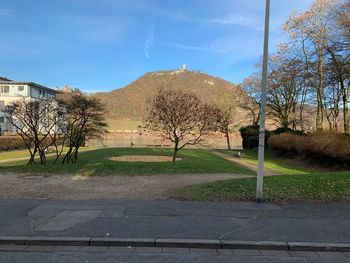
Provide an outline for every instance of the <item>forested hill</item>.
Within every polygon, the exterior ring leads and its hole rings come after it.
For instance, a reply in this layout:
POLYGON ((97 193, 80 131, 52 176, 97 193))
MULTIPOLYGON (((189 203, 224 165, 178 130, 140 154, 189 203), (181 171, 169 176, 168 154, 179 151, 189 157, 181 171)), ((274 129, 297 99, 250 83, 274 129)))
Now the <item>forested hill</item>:
POLYGON ((162 87, 167 88, 176 88, 196 93, 204 101, 210 103, 219 103, 226 96, 230 96, 234 95, 233 99, 238 99, 243 94, 240 87, 220 78, 216 77, 197 71, 191 71, 181 68, 182 69, 171 71, 162 71, 147 73, 135 81, 125 87, 108 92, 100 92, 93 95, 103 100, 101 101, 106 104, 106 110, 109 118, 136 120, 141 120, 146 110, 146 105, 147 99, 152 97, 158 89, 162 87))

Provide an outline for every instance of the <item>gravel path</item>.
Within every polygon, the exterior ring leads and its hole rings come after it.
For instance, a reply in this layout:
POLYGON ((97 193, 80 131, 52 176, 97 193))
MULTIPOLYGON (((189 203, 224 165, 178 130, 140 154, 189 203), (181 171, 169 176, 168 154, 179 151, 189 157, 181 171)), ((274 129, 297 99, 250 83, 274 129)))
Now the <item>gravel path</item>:
POLYGON ((171 192, 186 186, 191 185, 230 179, 244 178, 253 177, 248 175, 230 174, 181 174, 163 175, 141 176, 110 176, 92 177, 68 175, 38 176, 29 176, 12 173, 0 174, 0 198, 25 198, 66 199, 80 200, 101 199, 168 199, 171 192))
MULTIPOLYGON (((247 161, 242 158, 241 159, 221 153, 217 151, 212 151, 212 153, 222 158, 227 160, 241 165, 253 171, 257 172, 257 165, 254 164, 247 161)), ((270 169, 264 168, 264 176, 273 176, 278 175, 278 172, 275 171, 270 169)))

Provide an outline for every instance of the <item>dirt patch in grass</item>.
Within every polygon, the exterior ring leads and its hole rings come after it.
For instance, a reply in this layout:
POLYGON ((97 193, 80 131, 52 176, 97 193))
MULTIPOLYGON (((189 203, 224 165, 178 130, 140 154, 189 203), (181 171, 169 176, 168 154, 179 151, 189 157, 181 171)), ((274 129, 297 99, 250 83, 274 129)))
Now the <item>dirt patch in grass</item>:
MULTIPOLYGON (((109 159, 114 161, 129 162, 168 162, 172 161, 172 157, 170 156, 151 155, 121 155, 123 156, 118 156, 110 157, 109 159)), ((183 158, 176 158, 176 161, 178 161, 182 159, 183 158)))
POLYGON ((7 173, 0 173, 0 198, 9 199, 64 199, 81 200, 104 199, 168 199, 173 193, 186 186, 231 179, 252 177, 247 175, 223 173, 209 174, 164 174, 148 176, 103 176, 97 177, 83 176, 78 174, 72 175, 67 174, 53 175, 46 174, 42 176, 37 176, 29 174, 20 174, 9 172, 7 173))

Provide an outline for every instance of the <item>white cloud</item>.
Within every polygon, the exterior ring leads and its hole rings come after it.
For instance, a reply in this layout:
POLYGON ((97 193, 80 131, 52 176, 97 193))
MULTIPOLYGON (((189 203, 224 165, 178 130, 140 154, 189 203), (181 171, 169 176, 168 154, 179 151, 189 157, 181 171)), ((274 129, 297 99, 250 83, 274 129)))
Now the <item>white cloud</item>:
POLYGON ((13 10, 11 9, 0 9, 0 16, 7 16, 13 14, 13 10))
POLYGON ((144 46, 144 52, 147 59, 150 59, 151 57, 150 51, 154 43, 155 25, 153 22, 149 27, 148 29, 146 38, 144 46))
POLYGON ((183 44, 170 42, 156 42, 157 45, 167 46, 180 49, 187 50, 199 51, 214 52, 224 53, 228 51, 228 50, 220 48, 207 47, 203 46, 199 46, 183 44))
POLYGON ((14 55, 19 58, 23 58, 23 55, 15 49, 10 47, 7 45, 3 43, 0 43, 0 54, 2 50, 3 50, 5 54, 9 52, 13 55, 14 55))
POLYGON ((255 27, 256 23, 256 19, 253 18, 248 16, 245 16, 237 14, 231 14, 223 18, 219 18, 211 19, 207 20, 207 22, 212 23, 226 25, 236 25, 248 27, 255 27))

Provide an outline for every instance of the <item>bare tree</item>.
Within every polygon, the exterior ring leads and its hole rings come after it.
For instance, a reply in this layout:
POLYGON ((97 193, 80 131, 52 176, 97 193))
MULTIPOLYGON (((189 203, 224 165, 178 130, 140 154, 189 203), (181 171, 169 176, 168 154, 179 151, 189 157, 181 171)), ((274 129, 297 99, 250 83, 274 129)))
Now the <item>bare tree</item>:
POLYGON ((5 110, 5 115, 9 123, 15 130, 18 135, 22 138, 24 143, 30 154, 30 158, 27 165, 31 165, 35 163, 35 157, 38 152, 40 159, 40 164, 42 165, 46 164, 46 158, 45 151, 54 143, 56 138, 52 137, 52 133, 55 133, 56 126, 63 113, 61 107, 55 102, 51 100, 28 100, 24 99, 8 104, 5 110))
POLYGON ((279 124, 284 128, 289 128, 290 124, 296 130, 297 109, 297 105, 302 103, 303 99, 303 76, 301 72, 301 61, 298 60, 287 46, 282 45, 276 55, 271 57, 269 78, 270 88, 268 89, 267 98, 268 105, 270 109, 270 113, 274 116, 279 124))
POLYGON ((67 163, 76 163, 78 156, 80 147, 84 145, 87 138, 98 137, 105 131, 106 122, 104 116, 104 106, 100 101, 100 100, 93 97, 89 97, 85 95, 78 90, 76 90, 64 98, 59 101, 64 106, 65 112, 64 128, 62 129, 68 149, 67 153, 63 156, 62 164, 67 163))
POLYGON ((232 133, 231 125, 233 124, 234 118, 235 107, 230 99, 231 98, 224 98, 224 100, 217 105, 215 106, 214 110, 215 122, 216 130, 224 134, 225 138, 226 138, 228 150, 231 150, 230 137, 231 131, 232 133))
POLYGON ((310 66, 312 66, 313 76, 313 87, 316 91, 317 116, 316 117, 316 126, 318 130, 323 130, 324 102, 325 76, 325 71, 327 39, 329 38, 329 22, 332 16, 332 8, 337 0, 315 0, 310 8, 306 11, 300 14, 294 13, 291 15, 285 25, 285 29, 289 32, 291 37, 294 41, 299 42, 303 45, 308 47, 308 49, 303 48, 306 55, 310 66))
POLYGON ((196 95, 179 90, 169 89, 160 89, 154 97, 148 101, 149 106, 147 114, 144 120, 145 127, 155 131, 159 131, 164 139, 171 141, 174 145, 173 159, 173 163, 175 163, 178 151, 189 145, 195 145, 201 142, 202 136, 213 129, 213 124, 215 121, 212 107, 202 103, 201 101, 196 95))
POLYGON ((242 109, 247 111, 251 114, 252 118, 252 122, 253 126, 258 126, 259 124, 260 110, 261 101, 260 103, 261 97, 261 78, 259 73, 254 73, 249 77, 244 79, 243 84, 242 82, 241 86, 243 90, 248 96, 242 96, 242 100, 239 105, 242 109))
POLYGON ((326 49, 329 55, 328 66, 331 77, 331 83, 333 88, 333 97, 340 100, 342 104, 343 120, 343 125, 344 133, 350 133, 349 120, 349 107, 350 85, 350 0, 343 2, 336 1, 338 3, 334 6, 332 24, 332 30, 329 39, 328 38, 326 49))

